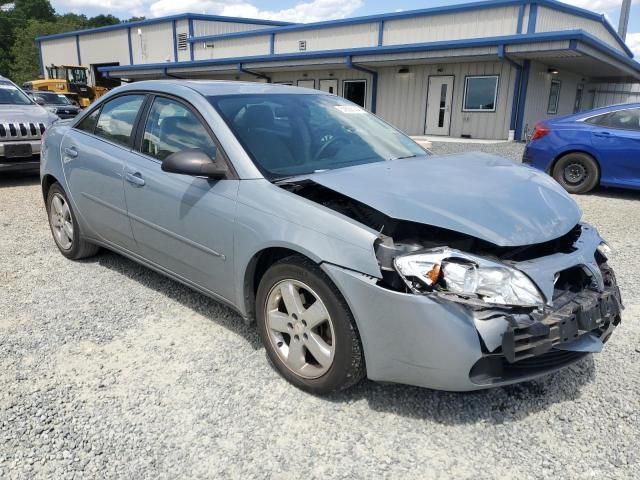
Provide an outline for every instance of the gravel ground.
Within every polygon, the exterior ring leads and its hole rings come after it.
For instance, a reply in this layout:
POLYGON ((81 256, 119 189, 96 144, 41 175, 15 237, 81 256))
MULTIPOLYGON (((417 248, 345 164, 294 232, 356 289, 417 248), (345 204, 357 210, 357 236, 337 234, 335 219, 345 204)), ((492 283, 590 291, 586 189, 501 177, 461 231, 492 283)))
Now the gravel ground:
POLYGON ((640 193, 606 191, 578 198, 587 220, 596 224, 617 251, 614 261, 627 305, 624 320, 604 352, 550 377, 517 386, 467 394, 446 393, 398 385, 380 385, 367 381, 345 393, 321 399, 300 392, 281 379, 268 364, 254 328, 221 305, 108 251, 82 263, 68 261, 57 252, 48 230, 37 178, 0 178, 0 478, 206 478, 217 477, 270 478, 333 477, 366 478, 569 478, 640 479, 640 326, 640 275, 637 271, 639 254, 640 193))

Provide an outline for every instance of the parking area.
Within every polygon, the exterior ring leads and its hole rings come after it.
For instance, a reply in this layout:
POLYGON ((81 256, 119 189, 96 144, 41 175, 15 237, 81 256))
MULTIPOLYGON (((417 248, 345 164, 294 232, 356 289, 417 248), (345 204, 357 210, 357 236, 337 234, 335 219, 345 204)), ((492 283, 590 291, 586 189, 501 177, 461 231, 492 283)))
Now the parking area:
MULTIPOLYGON (((595 225, 616 252, 611 262, 616 271, 626 306, 622 323, 603 352, 549 377, 516 386, 466 394, 449 393, 398 385, 382 385, 367 381, 343 393, 320 399, 293 388, 270 367, 253 325, 247 325, 231 310, 122 257, 106 251, 87 261, 71 262, 59 254, 51 238, 37 177, 15 176, 0 179, 0 478, 288 478, 511 478, 640 479, 640 305, 640 192, 602 190, 577 198, 587 220, 595 225)), ((522 152, 520 144, 466 145, 440 142, 432 149, 437 153, 479 149, 518 160, 522 152)))

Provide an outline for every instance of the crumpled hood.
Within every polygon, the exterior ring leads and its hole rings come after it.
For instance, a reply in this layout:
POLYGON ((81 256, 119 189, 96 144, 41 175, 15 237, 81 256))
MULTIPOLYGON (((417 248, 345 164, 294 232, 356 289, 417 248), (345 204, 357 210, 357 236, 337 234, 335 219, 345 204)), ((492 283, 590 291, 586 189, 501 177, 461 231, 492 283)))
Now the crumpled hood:
POLYGON ((53 122, 56 117, 38 104, 30 105, 8 105, 0 104, 0 123, 42 123, 46 126, 53 122))
POLYGON ((548 175, 533 169, 496 156, 478 152, 453 155, 420 157, 368 164, 306 175, 294 180, 307 179, 367 205, 393 218, 426 224, 459 232, 502 246, 516 246, 541 243, 564 235, 580 221, 581 212, 575 201, 548 175))

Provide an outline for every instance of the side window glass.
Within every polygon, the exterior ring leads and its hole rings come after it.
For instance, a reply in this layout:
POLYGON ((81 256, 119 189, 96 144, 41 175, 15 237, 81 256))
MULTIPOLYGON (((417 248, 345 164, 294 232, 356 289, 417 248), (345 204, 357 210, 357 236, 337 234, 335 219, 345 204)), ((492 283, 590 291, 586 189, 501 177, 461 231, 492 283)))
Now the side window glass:
POLYGON ((131 135, 137 114, 144 100, 144 95, 126 95, 117 98, 106 103, 102 109, 95 130, 95 134, 110 141, 126 146, 130 144, 131 135))
POLYGON ((182 104, 168 98, 158 97, 154 101, 146 123, 142 147, 142 153, 163 160, 172 153, 192 149, 199 149, 205 152, 212 160, 216 160, 216 146, 208 132, 194 113, 182 104))
POLYGON ((586 118, 585 123, 587 123, 600 126, 608 126, 608 121, 607 121, 610 116, 609 112, 606 114, 598 115, 587 119, 586 118))
POLYGON ((85 132, 93 134, 100 114, 101 109, 98 108, 87 116, 81 121, 77 124, 75 128, 85 132))
POLYGON ((608 120, 608 123, 611 128, 640 131, 640 109, 627 109, 617 111, 611 114, 608 120))

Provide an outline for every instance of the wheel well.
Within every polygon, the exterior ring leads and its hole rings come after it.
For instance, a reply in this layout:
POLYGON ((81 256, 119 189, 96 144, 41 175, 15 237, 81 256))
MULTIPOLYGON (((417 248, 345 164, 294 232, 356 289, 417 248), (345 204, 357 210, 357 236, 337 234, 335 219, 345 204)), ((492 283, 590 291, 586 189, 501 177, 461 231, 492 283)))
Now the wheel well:
POLYGON ((255 254, 250 261, 244 275, 244 282, 243 286, 244 294, 245 309, 247 313, 247 318, 255 320, 255 300, 258 287, 262 278, 267 270, 275 263, 284 258, 295 255, 309 258, 299 252, 291 249, 280 247, 272 247, 263 250, 255 254))
POLYGON ((42 185, 42 191, 45 203, 46 203, 49 190, 53 184, 57 182, 57 179, 51 175, 48 174, 43 177, 41 185, 42 185))
POLYGON ((558 161, 562 158, 572 153, 578 153, 586 155, 593 159, 596 164, 598 171, 598 179, 601 174, 601 169, 600 164, 597 158, 590 153, 583 150, 575 149, 563 152, 556 157, 554 159, 549 168, 549 175, 553 175, 553 171, 558 161))

